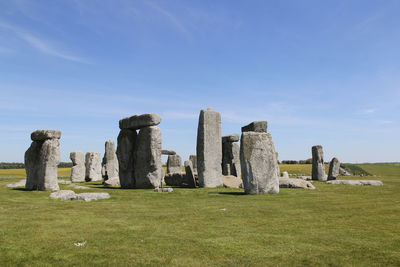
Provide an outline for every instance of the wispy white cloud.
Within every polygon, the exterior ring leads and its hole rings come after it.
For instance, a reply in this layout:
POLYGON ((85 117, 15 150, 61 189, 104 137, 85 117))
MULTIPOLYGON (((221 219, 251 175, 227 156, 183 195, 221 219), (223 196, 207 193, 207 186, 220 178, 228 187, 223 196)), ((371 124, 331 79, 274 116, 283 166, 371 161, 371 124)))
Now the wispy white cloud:
POLYGON ((371 114, 376 112, 376 109, 375 108, 371 108, 369 109, 365 109, 360 112, 363 114, 371 114))
POLYGON ((89 63, 86 59, 68 54, 56 48, 47 41, 32 34, 27 32, 27 31, 6 23, 0 21, 0 28, 2 28, 10 31, 22 40, 33 48, 45 54, 57 57, 65 60, 77 62, 82 63, 89 63))

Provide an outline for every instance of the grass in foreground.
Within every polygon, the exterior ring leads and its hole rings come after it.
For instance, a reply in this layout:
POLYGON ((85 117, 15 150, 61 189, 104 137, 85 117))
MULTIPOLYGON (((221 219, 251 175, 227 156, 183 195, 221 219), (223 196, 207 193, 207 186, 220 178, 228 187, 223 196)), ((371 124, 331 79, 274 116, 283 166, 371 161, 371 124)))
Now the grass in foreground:
MULTIPOLYGON (((89 191, 110 193, 112 199, 87 202, 66 202, 48 199, 50 192, 30 192, 5 188, 5 184, 19 179, 0 179, 0 265, 42 266, 47 265, 76 265, 80 266, 95 265, 105 266, 136 265, 197 265, 325 265, 340 266, 365 265, 396 266, 400 265, 400 166, 375 164, 367 167, 368 172, 379 175, 385 185, 381 187, 357 187, 341 185, 331 185, 315 182, 316 190, 284 189, 278 195, 243 195, 239 189, 177 189, 172 193, 155 193, 150 190, 105 189, 98 183, 88 183, 92 190, 74 190, 78 192, 89 191), (76 247, 73 243, 88 241, 85 247, 76 247)), ((65 190, 69 187, 62 185, 65 190)))

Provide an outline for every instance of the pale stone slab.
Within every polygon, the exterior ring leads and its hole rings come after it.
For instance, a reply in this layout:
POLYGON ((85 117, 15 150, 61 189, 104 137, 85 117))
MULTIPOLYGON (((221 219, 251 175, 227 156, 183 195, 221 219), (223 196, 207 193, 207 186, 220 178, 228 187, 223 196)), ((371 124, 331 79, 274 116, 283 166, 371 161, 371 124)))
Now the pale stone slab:
POLYGON ((280 188, 298 188, 311 189, 315 189, 314 185, 307 181, 301 179, 289 178, 280 178, 279 180, 279 184, 280 188))
POLYGON ((289 176, 288 172, 284 171, 286 172, 282 172, 282 174, 281 178, 289 178, 289 176))
POLYGON ((327 176, 325 172, 324 160, 323 155, 323 149, 321 145, 317 145, 312 147, 312 180, 325 181, 327 180, 327 176))
POLYGON ((85 174, 86 172, 85 167, 85 163, 84 156, 83 152, 79 151, 75 151, 70 153, 70 158, 73 164, 71 171, 71 182, 84 182, 85 180, 85 174))
POLYGON ((275 193, 279 193, 279 181, 277 173, 277 162, 275 150, 271 135, 269 133, 259 132, 242 132, 240 154, 243 184, 246 194, 262 194, 266 193, 270 194, 275 193))
POLYGON ((173 188, 156 188, 155 187, 154 192, 173 192, 173 188))
POLYGON ((142 114, 140 115, 136 115, 122 119, 119 121, 119 125, 120 129, 135 129, 133 130, 144 128, 142 127, 155 126, 161 123, 161 118, 159 115, 155 114, 142 114))
POLYGON ((115 148, 115 145, 113 141, 109 140, 105 142, 105 153, 103 158, 102 167, 103 172, 104 184, 106 186, 118 186, 120 185, 119 176, 119 169, 118 160, 115 148))
POLYGON ((329 184, 336 184, 353 185, 364 185, 377 186, 381 186, 383 185, 382 181, 378 180, 331 180, 326 182, 329 184))
POLYGON ((9 188, 24 187, 25 187, 26 183, 26 179, 23 179, 17 182, 6 184, 6 187, 9 188))
POLYGON ((221 168, 222 160, 222 150, 221 127, 221 117, 219 113, 209 109, 207 110, 201 110, 199 117, 196 152, 197 152, 197 165, 198 179, 200 187, 216 187, 222 185, 222 172, 221 168))
POLYGON ((54 192, 50 194, 49 198, 52 199, 57 199, 66 201, 69 200, 74 200, 76 199, 76 195, 74 191, 70 190, 59 190, 61 191, 54 192))
POLYGON ((102 168, 101 163, 101 156, 100 152, 87 152, 85 157, 86 175, 85 179, 88 181, 100 181, 102 180, 102 176, 101 172, 102 168))
POLYGON ((235 176, 230 175, 228 176, 223 175, 225 176, 222 176, 223 184, 224 187, 227 188, 243 188, 243 184, 242 179, 239 178, 235 176))
POLYGON ((103 193, 84 193, 76 194, 76 200, 82 200, 86 202, 89 202, 93 200, 106 199, 110 198, 110 197, 109 193, 105 193, 101 192, 103 193))

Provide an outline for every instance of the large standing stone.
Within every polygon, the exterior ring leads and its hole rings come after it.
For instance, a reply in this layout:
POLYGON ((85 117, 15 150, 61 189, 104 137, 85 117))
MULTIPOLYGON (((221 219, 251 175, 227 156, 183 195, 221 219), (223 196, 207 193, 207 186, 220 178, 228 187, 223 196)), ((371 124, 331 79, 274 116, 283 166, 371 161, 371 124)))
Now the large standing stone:
POLYGON ((61 136, 61 132, 56 130, 37 130, 31 134, 31 138, 33 141, 31 145, 25 154, 25 166, 27 178, 25 186, 27 190, 59 190, 57 178, 57 168, 60 158, 59 143, 59 139, 61 136))
POLYGON ((269 133, 257 132, 242 132, 240 153, 242 176, 245 193, 248 194, 279 193, 279 179, 277 175, 277 162, 275 150, 271 135, 269 133))
POLYGON ((133 130, 144 128, 142 127, 155 126, 161 123, 161 118, 159 115, 155 114, 143 114, 141 115, 136 115, 122 119, 119 121, 119 125, 120 129, 135 129, 133 130))
POLYGON ((335 157, 331 160, 329 167, 328 178, 328 180, 336 180, 339 175, 340 164, 339 160, 335 157))
POLYGON ((192 163, 194 173, 197 173, 197 155, 191 155, 190 154, 189 159, 192 163))
POLYGON ((162 178, 162 167, 161 150, 162 146, 161 131, 159 127, 155 126, 148 126, 141 129, 137 137, 136 144, 134 151, 134 166, 135 188, 156 188, 160 186, 162 178))
POLYGON ((222 154, 221 125, 221 118, 219 113, 210 109, 206 110, 201 110, 199 118, 196 153, 197 151, 197 162, 198 178, 200 187, 214 187, 222 185, 222 172, 221 168, 222 154))
POLYGON ((193 169, 192 162, 189 160, 188 160, 184 162, 185 169, 186 175, 186 176, 188 187, 193 188, 197 187, 196 186, 196 183, 193 169))
POLYGON ((102 168, 101 163, 101 156, 100 152, 87 152, 85 157, 86 163, 85 161, 86 169, 86 175, 85 179, 88 181, 98 181, 102 180, 102 176, 101 172, 102 168))
POLYGON ((120 185, 119 180, 119 170, 118 159, 116 154, 115 145, 113 141, 109 140, 105 142, 105 152, 102 165, 103 171, 104 184, 110 186, 118 186, 120 185))
POLYGON ((136 145, 137 134, 136 130, 126 129, 122 129, 119 134, 118 137, 117 153, 119 166, 119 174, 120 184, 122 188, 134 188, 135 184, 134 171, 134 149, 136 145))
POLYGON ((262 132, 267 133, 267 125, 268 125, 267 121, 256 121, 249 124, 241 128, 242 132, 250 132, 248 131, 255 132, 262 132))
POLYGON ((222 137, 222 174, 226 176, 232 175, 233 176, 237 176, 235 177, 241 178, 240 155, 240 149, 238 144, 237 143, 239 140, 239 135, 235 134, 231 135, 230 135, 222 137))
POLYGON ((312 147, 312 180, 326 181, 327 177, 325 171, 324 161, 323 156, 323 149, 321 145, 317 145, 312 147))
POLYGON ((85 180, 85 163, 84 156, 83 152, 79 151, 75 151, 70 153, 70 158, 73 164, 71 172, 71 182, 84 182, 85 180))
POLYGON ((176 154, 174 155, 170 155, 168 156, 167 165, 167 174, 176 173, 181 173, 182 171, 182 160, 180 156, 176 154))

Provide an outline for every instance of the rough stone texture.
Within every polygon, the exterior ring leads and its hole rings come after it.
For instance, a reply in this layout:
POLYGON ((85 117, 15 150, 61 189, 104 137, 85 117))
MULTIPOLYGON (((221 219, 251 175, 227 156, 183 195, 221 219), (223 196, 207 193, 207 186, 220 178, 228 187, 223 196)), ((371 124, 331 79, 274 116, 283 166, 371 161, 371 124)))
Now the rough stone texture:
POLYGON ((192 163, 194 173, 197 173, 197 155, 191 155, 190 154, 189 159, 192 163))
POLYGON ((104 185, 109 186, 118 186, 120 185, 119 180, 119 169, 118 160, 115 148, 114 142, 110 140, 108 140, 105 144, 105 153, 103 158, 102 167, 104 173, 102 173, 104 180, 104 185))
POLYGON ((339 171, 341 175, 348 176, 352 176, 352 174, 343 168, 341 167, 339 167, 339 171))
POLYGON ((156 188, 155 187, 154 192, 173 192, 173 188, 156 188))
POLYGON ((119 125, 120 129, 134 129, 132 130, 140 129, 144 127, 153 126, 160 124, 161 120, 160 116, 156 114, 144 114, 140 115, 135 115, 130 117, 124 118, 119 121, 119 125))
POLYGON ((288 172, 284 171, 286 172, 282 172, 282 174, 281 178, 289 178, 289 176, 288 172))
POLYGON ((277 162, 275 150, 271 135, 269 133, 255 132, 243 132, 241 138, 240 156, 241 162, 242 178, 245 191, 246 194, 278 193, 279 193, 279 179, 277 173, 277 162))
POLYGON ((221 168, 222 160, 222 149, 221 126, 221 117, 219 113, 209 109, 207 110, 201 110, 199 117, 196 152, 197 152, 197 166, 198 178, 200 187, 216 187, 222 185, 222 172, 221 168))
POLYGON ((71 184, 71 181, 62 180, 58 180, 58 183, 61 184, 71 184))
POLYGON ((136 145, 137 135, 136 130, 122 129, 118 135, 118 139, 117 154, 119 166, 119 174, 120 184, 122 188, 134 188, 135 183, 134 172, 134 149, 136 145))
POLYGON ((233 134, 235 135, 231 135, 222 137, 222 174, 227 176, 228 175, 232 175, 241 178, 240 155, 240 150, 239 146, 236 142, 238 141, 238 135, 233 134))
POLYGON ((255 121, 241 128, 242 132, 260 132, 267 133, 267 125, 268 125, 267 121, 255 121))
POLYGON ((296 177, 298 178, 296 179, 308 180, 312 180, 312 177, 310 176, 301 175, 296 177))
MULTIPOLYGON (((280 168, 278 163, 277 166, 277 170, 276 168, 277 176, 280 177, 281 173, 280 172, 280 168)), ((276 158, 279 164, 278 156, 279 156, 278 152, 277 151, 276 154, 276 158)))
POLYGON ((176 153, 176 151, 172 150, 161 150, 162 155, 175 155, 176 153))
POLYGON ((329 166, 328 179, 329 180, 336 180, 339 175, 340 162, 335 156, 331 161, 329 166))
POLYGON ((75 189, 92 189, 90 187, 82 186, 74 184, 70 184, 69 187, 71 187, 75 189))
POLYGON ((31 140, 34 141, 44 141, 48 139, 60 139, 61 137, 61 131, 55 130, 37 130, 31 133, 31 140))
POLYGON ((166 174, 164 179, 167 186, 187 186, 187 178, 186 173, 182 172, 180 173, 174 173, 166 174))
POLYGON ((98 181, 102 180, 102 176, 101 172, 102 168, 101 163, 101 156, 100 152, 87 152, 85 157, 86 175, 85 179, 88 181, 98 181))
POLYGON ((287 178, 280 178, 279 181, 279 187, 282 188, 300 188, 311 189, 315 189, 315 187, 309 182, 301 179, 287 178))
POLYGON ((318 145, 312 147, 312 180, 326 181, 327 180, 327 176, 325 172, 325 169, 323 155, 323 150, 322 146, 318 145))
MULTIPOLYGON (((60 160, 59 141, 57 137, 53 139, 46 139, 43 141, 33 141, 30 147, 25 154, 25 166, 27 178, 25 186, 26 190, 59 190, 59 186, 57 180, 57 167, 60 160)), ((35 139, 40 139, 42 134, 46 136, 47 132, 53 130, 41 130, 33 133, 35 139)))
POLYGON ((76 194, 76 200, 84 200, 86 202, 92 201, 93 200, 106 199, 110 198, 110 195, 107 193, 79 193, 81 194, 76 194))
POLYGON ((232 135, 227 135, 222 137, 222 143, 229 142, 238 142, 240 138, 241 137, 237 134, 230 134, 232 135))
POLYGON ((25 187, 26 183, 26 179, 23 179, 17 182, 6 184, 6 187, 9 188, 24 187, 25 187))
POLYGON ((379 180, 330 180, 332 181, 327 181, 327 184, 336 184, 353 185, 366 185, 377 186, 381 186, 384 184, 379 180))
POLYGON ((84 156, 83 152, 79 151, 75 151, 70 153, 70 158, 73 164, 71 172, 71 181, 74 182, 84 182, 85 180, 85 163, 84 156))
POLYGON ((186 178, 186 181, 188 185, 188 187, 193 188, 197 187, 196 186, 196 182, 193 169, 192 162, 193 161, 188 160, 184 162, 186 178))
POLYGON ((180 156, 176 154, 174 155, 170 155, 168 156, 167 165, 167 174, 174 173, 181 173, 182 171, 182 160, 180 156))
POLYGON ((235 176, 230 175, 228 176, 222 176, 223 184, 224 187, 227 188, 243 188, 243 184, 242 179, 239 178, 235 176))
POLYGON ((134 151, 134 166, 135 188, 155 188, 160 187, 162 178, 162 167, 161 150, 162 146, 161 131, 159 127, 155 126, 149 126, 141 129, 137 137, 136 144, 134 151))
POLYGON ((74 200, 76 199, 76 195, 74 191, 70 190, 59 190, 61 191, 54 192, 50 194, 49 198, 52 199, 57 199, 66 201, 69 200, 74 200))

